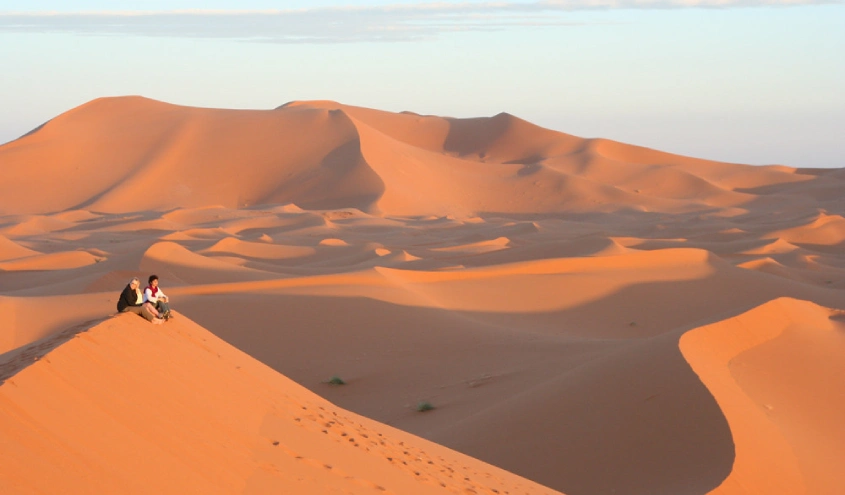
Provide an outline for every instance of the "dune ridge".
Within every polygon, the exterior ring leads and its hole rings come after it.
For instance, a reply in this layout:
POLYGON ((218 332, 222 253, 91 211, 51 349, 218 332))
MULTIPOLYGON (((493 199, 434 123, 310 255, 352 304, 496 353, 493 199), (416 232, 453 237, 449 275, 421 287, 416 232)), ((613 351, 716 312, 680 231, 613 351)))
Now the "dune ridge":
POLYGON ((548 130, 506 113, 468 119, 380 111, 328 101, 294 102, 269 111, 182 107, 139 97, 101 98, 74 109, 0 149, 0 355, 3 435, 12 488, 33 494, 52 481, 36 476, 45 470, 83 491, 74 472, 108 493, 125 478, 165 491, 200 487, 228 492, 279 487, 304 493, 358 491, 518 493, 538 487, 488 468, 485 462, 569 495, 679 495, 776 493, 838 494, 845 457, 841 391, 842 313, 845 309, 845 176, 842 171, 722 163, 548 130), (133 276, 145 280, 157 273, 180 318, 159 328, 127 315, 112 318, 118 293, 133 276), (389 438, 439 454, 420 466, 393 451, 388 463, 368 441, 389 438), (293 414, 300 406, 343 414, 346 437, 327 436, 313 417, 293 414), (337 374, 347 385, 331 388, 324 381, 337 374), (143 481, 131 461, 154 473, 143 481), (436 407, 423 415, 414 409, 421 401, 436 407), (458 476, 457 462, 477 474, 458 476))
POLYGON ((368 212, 395 215, 471 215, 486 212, 513 213, 637 210, 670 212, 702 210, 712 206, 737 207, 756 201, 754 190, 815 179, 810 175, 783 167, 758 168, 687 158, 605 140, 589 140, 541 128, 505 113, 488 118, 456 119, 390 113, 325 102, 302 102, 267 111, 227 110, 183 107, 138 97, 99 98, 55 118, 37 131, 0 147, 0 194, 0 211, 7 214, 44 213, 80 208, 110 213, 219 204, 230 208, 253 205, 294 203, 305 209, 357 208, 368 212), (37 198, 16 194, 12 184, 45 192, 37 198), (26 173, 25 162, 40 162, 43 174, 26 173), (230 174, 229 169, 236 166, 251 170, 250 174, 230 174))
POLYGON ((4 357, 0 389, 0 427, 3 439, 0 485, 4 493, 236 493, 409 493, 559 493, 408 434, 337 408, 226 344, 181 315, 165 326, 154 327, 133 315, 120 315, 88 328, 73 328, 4 357))
POLYGON ((845 405, 842 395, 832 391, 842 386, 845 367, 838 358, 845 349, 845 325, 831 318, 843 314, 805 301, 781 298, 769 302, 739 316, 688 332, 680 339, 680 347, 686 359, 714 396, 729 422, 736 447, 736 459, 730 475, 712 494, 777 493, 837 493, 845 483, 845 477, 829 463, 841 455, 845 430, 834 411, 842 411, 845 405), (770 395, 767 402, 761 402, 752 381, 745 377, 748 364, 764 368, 753 370, 749 374, 767 374, 767 380, 786 379, 786 374, 778 374, 775 369, 790 366, 789 384, 771 384, 768 391, 780 389, 777 397, 770 395), (806 397, 816 395, 806 389, 834 392, 819 402, 806 401, 806 397), (787 340, 788 351, 766 344, 787 340), (794 434, 790 430, 812 430, 816 434, 794 434), (752 360, 746 357, 756 351, 761 359, 752 360), (793 409, 785 415, 780 408, 793 409))

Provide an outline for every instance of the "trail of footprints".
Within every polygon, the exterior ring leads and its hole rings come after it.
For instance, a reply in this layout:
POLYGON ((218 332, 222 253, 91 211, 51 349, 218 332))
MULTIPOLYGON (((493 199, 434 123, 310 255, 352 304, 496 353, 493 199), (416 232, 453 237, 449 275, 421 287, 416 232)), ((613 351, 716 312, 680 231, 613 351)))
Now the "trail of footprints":
MULTIPOLYGON (((491 473, 479 471, 462 466, 457 468, 448 460, 440 456, 433 457, 423 450, 389 438, 372 430, 342 414, 309 402, 304 405, 287 396, 287 407, 275 408, 275 414, 286 416, 302 428, 313 433, 327 435, 337 443, 347 447, 359 449, 388 463, 414 477, 420 482, 457 494, 479 494, 530 495, 536 491, 519 483, 505 491, 505 481, 491 473)), ((70 338, 81 337, 86 340, 94 340, 93 335, 80 331, 87 328, 91 322, 71 328, 6 355, 4 362, 0 362, 0 385, 4 381, 14 386, 13 376, 21 369, 42 359, 50 361, 44 356, 70 338)), ((400 495, 372 481, 354 477, 320 460, 306 458, 284 445, 283 438, 269 440, 275 448, 298 461, 326 470, 353 483, 385 494, 400 495)), ((207 352, 215 353, 208 347, 190 338, 207 352)), ((186 333, 176 330, 180 334, 186 333)))
MULTIPOLYGON (((538 492, 533 489, 520 483, 505 489, 505 481, 489 472, 478 471, 465 466, 457 467, 450 461, 440 456, 431 456, 423 450, 389 438, 362 425, 337 412, 327 410, 324 406, 310 404, 306 405, 297 404, 301 412, 291 417, 300 427, 312 432, 327 435, 339 444, 362 450, 370 455, 376 456, 414 477, 420 482, 442 489, 448 492, 465 495, 480 494, 503 495, 530 495, 538 492)), ((395 494, 386 488, 371 481, 353 477, 334 467, 321 461, 300 456, 283 445, 280 440, 274 440, 273 445, 281 448, 283 452, 300 461, 316 467, 321 467, 356 484, 367 487, 386 494, 395 494)), ((542 492, 555 493, 550 490, 542 492)))

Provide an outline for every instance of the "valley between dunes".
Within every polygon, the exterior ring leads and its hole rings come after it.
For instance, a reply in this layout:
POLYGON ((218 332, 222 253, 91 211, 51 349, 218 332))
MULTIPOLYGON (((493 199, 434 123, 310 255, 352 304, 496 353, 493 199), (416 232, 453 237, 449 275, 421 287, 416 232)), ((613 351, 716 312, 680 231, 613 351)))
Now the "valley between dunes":
POLYGON ((58 116, 0 151, 0 493, 412 493, 719 494, 838 494, 845 480, 845 294, 845 170, 740 165, 685 157, 602 139, 585 139, 545 129, 510 115, 464 119, 386 112, 323 101, 290 103, 270 111, 191 108, 135 97, 101 98, 58 116), (130 278, 157 274, 178 315, 156 327, 131 314, 114 315, 117 297, 130 278), (328 385, 334 375, 347 384, 328 385), (435 409, 416 411, 423 401, 435 409))

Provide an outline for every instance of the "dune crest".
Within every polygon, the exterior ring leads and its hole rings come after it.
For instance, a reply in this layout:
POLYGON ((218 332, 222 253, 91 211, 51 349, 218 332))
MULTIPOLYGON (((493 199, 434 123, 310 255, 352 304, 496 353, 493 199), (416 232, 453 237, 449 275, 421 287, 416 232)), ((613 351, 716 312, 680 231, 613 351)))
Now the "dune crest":
POLYGON ((307 494, 341 491, 345 493, 558 493, 502 470, 338 408, 226 344, 182 315, 162 326, 154 326, 133 315, 120 315, 89 328, 74 328, 7 355, 0 365, 0 425, 4 447, 0 452, 0 489, 5 493, 278 493, 307 494))
POLYGON ((845 432, 840 419, 845 410, 845 402, 840 395, 827 393, 845 386, 845 368, 838 356, 845 351, 845 325, 830 318, 838 313, 808 302, 784 298, 772 301, 738 316, 687 332, 680 340, 680 347, 685 357, 718 402, 730 426, 736 448, 736 458, 731 475, 712 494, 770 493, 775 494, 836 494, 845 483, 845 477, 832 461, 845 455, 845 432), (828 399, 806 400, 824 392, 828 399), (768 396, 759 392, 761 385, 767 383, 768 396), (789 381, 771 383, 775 377, 789 381), (790 372, 776 372, 787 365, 790 372), (782 340, 787 347, 777 344, 782 340))
POLYGON ((448 493, 532 493, 540 487, 484 465, 482 461, 572 495, 838 493, 845 435, 842 431, 842 313, 845 309, 845 176, 842 171, 723 163, 545 129, 505 112, 488 117, 458 118, 381 111, 328 101, 301 101, 262 111, 186 107, 135 97, 94 99, 0 149, 0 353, 0 369, 8 375, 0 390, 0 483, 25 492, 83 492, 82 475, 93 492, 223 491, 448 493), (112 317, 119 293, 134 276, 145 282, 155 272, 180 315, 161 329, 132 316, 112 317), (325 381, 340 376, 347 385, 331 387, 325 381))
POLYGON ((23 246, 1 235, 0 236, 0 261, 5 261, 37 255, 40 254, 39 253, 23 246))
POLYGON ((759 168, 688 158, 606 140, 588 140, 542 128, 506 113, 487 118, 460 119, 392 113, 329 102, 296 102, 271 110, 230 110, 184 107, 138 97, 100 98, 58 116, 37 131, 0 147, 0 188, 0 213, 12 214, 57 212, 73 208, 109 212, 205 207, 210 204, 236 208, 265 204, 294 204, 305 209, 356 208, 370 213, 394 215, 453 215, 468 217, 487 212, 527 213, 631 209, 670 212, 740 207, 754 202, 767 188, 808 181, 815 177, 782 167, 759 168), (38 175, 28 171, 27 163, 41 163, 38 175), (230 174, 232 166, 251 170, 249 174, 230 174), (44 192, 36 197, 19 193, 32 188, 44 192))

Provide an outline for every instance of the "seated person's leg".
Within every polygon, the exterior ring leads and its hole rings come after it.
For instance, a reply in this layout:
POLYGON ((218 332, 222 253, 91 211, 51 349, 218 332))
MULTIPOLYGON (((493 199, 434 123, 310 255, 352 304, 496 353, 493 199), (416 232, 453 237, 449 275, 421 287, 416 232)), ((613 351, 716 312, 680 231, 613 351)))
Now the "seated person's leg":
POLYGON ((157 301, 156 308, 161 316, 160 317, 166 320, 170 318, 171 315, 169 307, 169 303, 162 301, 157 301))
POLYGON ((163 320, 157 318, 154 313, 155 311, 154 307, 150 304, 144 304, 142 307, 142 311, 141 315, 150 322, 154 324, 158 324, 163 323, 163 320))
POLYGON ((157 318, 159 316, 159 312, 158 312, 153 304, 149 302, 147 302, 142 305, 143 309, 144 307, 152 316, 157 318))
POLYGON ((121 312, 125 313, 127 312, 137 314, 135 315, 143 316, 142 307, 140 306, 128 306, 121 312))
POLYGON ((129 306, 121 312, 126 312, 133 313, 137 315, 142 317, 151 322, 154 320, 154 316, 152 312, 154 310, 151 305, 147 304, 139 306, 129 306))

